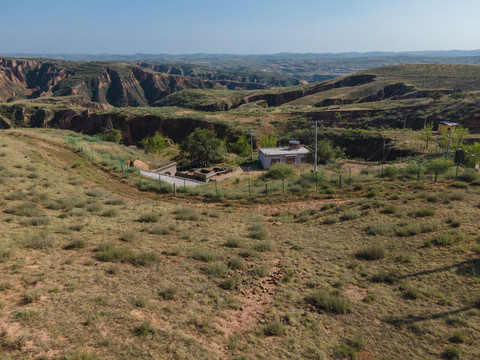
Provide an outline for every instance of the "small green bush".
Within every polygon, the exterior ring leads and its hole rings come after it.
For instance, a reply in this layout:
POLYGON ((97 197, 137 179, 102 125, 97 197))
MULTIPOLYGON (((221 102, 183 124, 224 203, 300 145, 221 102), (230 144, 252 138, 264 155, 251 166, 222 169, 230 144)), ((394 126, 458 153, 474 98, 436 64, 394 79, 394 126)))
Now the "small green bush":
POLYGON ((5 196, 5 199, 10 200, 24 200, 27 196, 27 194, 17 190, 14 191, 10 193, 5 196))
POLYGON ((26 243, 26 247, 32 249, 41 249, 53 247, 55 244, 55 239, 50 235, 46 232, 41 232, 27 239, 26 243))
POLYGON ((420 209, 417 209, 410 212, 409 215, 412 217, 427 217, 435 215, 436 212, 435 209, 431 208, 424 208, 420 209))
POLYGON ((64 249, 68 250, 85 248, 86 246, 85 240, 77 238, 76 239, 72 239, 64 248, 64 249))
POLYGON ((385 252, 384 248, 379 245, 370 245, 359 250, 355 255, 358 259, 362 260, 366 260, 370 261, 377 260, 381 259, 385 257, 385 252))
POLYGON ((119 213, 117 209, 113 208, 109 208, 111 209, 107 209, 100 214, 103 217, 114 217, 118 216, 119 213))
POLYGON ((34 217, 23 219, 19 222, 24 226, 42 226, 47 225, 50 223, 50 219, 49 218, 45 216, 40 216, 42 217, 34 217))
POLYGON ((136 336, 145 336, 150 334, 154 334, 156 333, 156 329, 152 326, 152 324, 148 322, 145 322, 135 327, 133 331, 136 336))
POLYGON ((456 181, 452 183, 451 186, 455 188, 466 188, 468 187, 468 183, 461 181, 456 181))
POLYGON ((261 277, 265 277, 269 274, 270 266, 266 264, 262 264, 260 265, 255 267, 253 271, 256 276, 261 277))
POLYGON ((228 265, 223 262, 214 262, 209 264, 205 267, 205 271, 210 275, 217 276, 225 276, 228 272, 228 265))
POLYGON ((395 229, 394 225, 389 223, 378 223, 380 224, 372 225, 368 226, 366 229, 367 234, 372 235, 385 235, 393 233, 395 229))
POLYGON ((457 347, 449 345, 445 348, 445 350, 443 354, 444 358, 449 359, 447 360, 455 359, 459 359, 461 354, 460 350, 457 347))
POLYGON ((161 298, 165 300, 171 300, 175 298, 177 292, 175 288, 169 287, 170 288, 166 288, 159 291, 158 293, 161 298))
POLYGON ((127 231, 129 232, 126 232, 119 238, 123 241, 127 242, 131 242, 135 240, 136 238, 136 232, 132 231, 127 231))
POLYGON ((158 214, 150 213, 146 213, 141 215, 140 216, 138 219, 139 222, 148 223, 154 223, 158 221, 159 220, 159 216, 158 214))
POLYGON ((294 176, 295 174, 295 170, 289 165, 282 163, 278 163, 273 165, 263 174, 262 173, 261 179, 266 180, 279 180, 285 178, 290 178, 294 176))
POLYGON ((323 224, 331 224, 338 223, 340 220, 341 219, 337 216, 333 216, 334 215, 330 216, 326 216, 323 221, 323 224))
POLYGON ((480 179, 480 175, 473 169, 465 169, 458 177, 459 180, 469 183, 471 183, 480 179))
POLYGON ((449 340, 454 343, 463 343, 466 341, 466 337, 464 333, 461 331, 456 331, 450 338, 449 340))
POLYGON ((403 298, 407 300, 417 300, 420 296, 419 292, 414 288, 412 287, 408 287, 404 288, 402 295, 403 298))
POLYGON ((267 240, 268 241, 260 241, 256 243, 252 246, 252 248, 254 251, 263 252, 272 251, 274 247, 273 243, 272 242, 267 240))
POLYGON ((407 237, 417 235, 421 232, 421 228, 418 224, 410 223, 406 223, 408 224, 403 224, 397 227, 396 230, 397 235, 401 237, 407 237))
POLYGON ((198 221, 200 218, 199 214, 198 214, 193 210, 189 208, 179 208, 181 209, 177 209, 174 213, 176 216, 175 215, 175 219, 179 220, 183 220, 198 221))
POLYGON ((243 244, 241 239, 233 237, 229 237, 224 244, 224 246, 231 248, 238 248, 242 247, 243 244))
POLYGON ((248 229, 249 237, 253 239, 256 239, 260 240, 265 239, 268 235, 268 234, 262 223, 258 222, 253 222, 248 229))
POLYGON ((284 332, 284 327, 282 323, 278 320, 273 320, 271 321, 270 321, 264 326, 263 331, 266 336, 278 336, 283 334, 284 332))
POLYGON ((234 270, 243 269, 245 266, 245 262, 241 257, 235 256, 229 260, 227 264, 230 269, 234 270))
POLYGON ((357 218, 360 217, 360 213, 358 211, 352 210, 353 211, 348 211, 344 213, 341 217, 342 222, 343 221, 352 220, 357 218))
POLYGON ((339 314, 345 314, 350 312, 350 301, 346 298, 340 295, 334 294, 330 294, 323 290, 316 290, 307 300, 308 302, 317 307, 328 312, 339 314))
POLYGON ((382 213, 387 214, 397 214, 399 210, 397 206, 393 205, 386 205, 381 211, 382 213))
POLYGON ((207 262, 212 262, 217 260, 221 257, 217 251, 211 249, 207 249, 195 248, 191 250, 191 256, 193 259, 202 261, 207 262))
POLYGON ((89 189, 91 190, 87 191, 86 195, 92 197, 101 197, 105 194, 103 192, 98 189, 89 189))
POLYGON ((439 246, 448 246, 453 244, 464 239, 464 234, 459 232, 448 232, 444 233, 439 233, 434 236, 433 243, 439 246))

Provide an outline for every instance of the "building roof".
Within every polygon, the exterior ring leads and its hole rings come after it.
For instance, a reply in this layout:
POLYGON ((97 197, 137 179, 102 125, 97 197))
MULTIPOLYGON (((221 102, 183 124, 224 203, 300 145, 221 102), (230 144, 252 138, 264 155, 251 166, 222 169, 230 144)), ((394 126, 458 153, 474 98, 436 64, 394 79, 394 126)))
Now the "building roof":
POLYGON ((443 125, 450 126, 458 126, 458 123, 451 122, 445 121, 441 121, 438 123, 443 125))
POLYGON ((300 147, 296 149, 292 149, 288 146, 286 147, 264 148, 259 148, 258 150, 267 156, 282 155, 290 156, 301 155, 306 154, 310 152, 305 146, 300 146, 300 147))

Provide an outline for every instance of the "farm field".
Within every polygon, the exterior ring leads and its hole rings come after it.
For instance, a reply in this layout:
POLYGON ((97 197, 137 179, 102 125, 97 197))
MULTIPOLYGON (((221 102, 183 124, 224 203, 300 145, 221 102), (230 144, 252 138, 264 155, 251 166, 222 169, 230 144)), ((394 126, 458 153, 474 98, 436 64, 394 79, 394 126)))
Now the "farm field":
POLYGON ((461 170, 456 180, 454 167, 444 167, 436 184, 432 184, 432 173, 425 173, 420 180, 411 172, 393 171, 380 181, 374 173, 362 172, 352 183, 341 188, 323 181, 318 191, 274 196, 253 201, 186 194, 162 194, 140 190, 134 179, 122 178, 121 174, 89 161, 83 154, 64 145, 64 136, 41 130, 8 130, 0 132, 0 316, 0 359, 402 359, 479 358, 480 318, 480 248, 478 219, 480 214, 480 182, 477 173, 461 170))

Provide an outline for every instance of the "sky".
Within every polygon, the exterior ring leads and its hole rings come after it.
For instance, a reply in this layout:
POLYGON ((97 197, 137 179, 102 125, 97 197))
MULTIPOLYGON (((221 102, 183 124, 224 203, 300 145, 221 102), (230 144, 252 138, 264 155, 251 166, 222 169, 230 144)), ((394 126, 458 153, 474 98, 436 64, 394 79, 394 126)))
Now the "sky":
POLYGON ((138 53, 161 54, 227 53, 232 54, 270 54, 282 52, 303 53, 444 50, 460 49, 467 50, 480 49, 480 0, 402 0, 398 1, 378 0, 175 0, 168 1, 160 0, 127 1, 123 0, 24 0, 20 1, 0 0, 0 10, 2 17, 0 24, 0 53, 77 54, 134 54, 138 53))

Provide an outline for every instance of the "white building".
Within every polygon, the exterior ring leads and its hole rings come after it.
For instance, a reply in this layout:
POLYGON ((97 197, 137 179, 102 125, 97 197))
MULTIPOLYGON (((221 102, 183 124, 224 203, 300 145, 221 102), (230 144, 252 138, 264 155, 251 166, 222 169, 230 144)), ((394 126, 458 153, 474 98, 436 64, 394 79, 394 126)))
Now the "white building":
POLYGON ((284 163, 288 164, 297 165, 301 164, 302 160, 310 151, 304 146, 300 145, 300 141, 289 141, 289 145, 285 147, 265 148, 258 148, 258 160, 261 162, 264 169, 269 169, 273 164, 278 163, 284 163))

